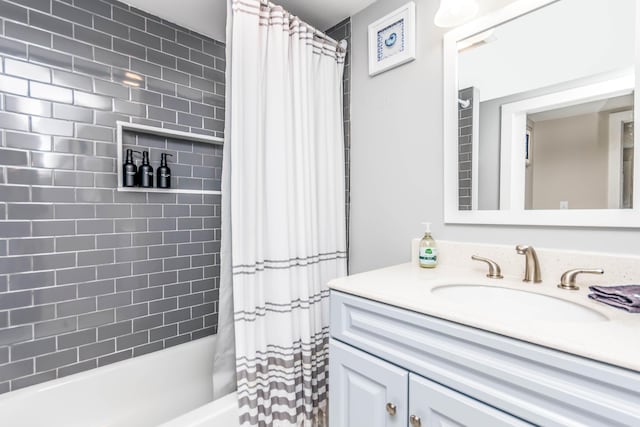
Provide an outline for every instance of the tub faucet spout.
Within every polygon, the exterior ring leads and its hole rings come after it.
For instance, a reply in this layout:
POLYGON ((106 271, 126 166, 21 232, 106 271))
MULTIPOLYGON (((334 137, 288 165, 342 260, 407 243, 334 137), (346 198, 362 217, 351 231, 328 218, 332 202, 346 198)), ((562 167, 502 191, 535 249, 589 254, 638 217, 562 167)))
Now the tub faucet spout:
POLYGON ((522 245, 517 245, 516 248, 517 253, 521 255, 525 255, 525 274, 523 280, 525 282, 531 282, 533 277, 533 282, 538 283, 542 282, 539 261, 536 252, 532 246, 522 245))

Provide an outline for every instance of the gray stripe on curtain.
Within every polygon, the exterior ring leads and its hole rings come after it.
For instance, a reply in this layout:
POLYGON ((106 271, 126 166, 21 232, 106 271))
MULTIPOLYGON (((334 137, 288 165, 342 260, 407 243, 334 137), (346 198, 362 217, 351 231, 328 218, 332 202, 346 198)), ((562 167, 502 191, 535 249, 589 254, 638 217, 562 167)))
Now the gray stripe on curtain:
POLYGON ((338 259, 346 259, 347 255, 346 252, 336 252, 332 255, 322 256, 316 259, 308 258, 298 259, 300 258, 294 258, 290 261, 265 261, 257 262, 251 265, 243 265, 235 266, 233 274, 236 275, 252 275, 267 270, 284 270, 299 267, 304 267, 322 262, 335 260, 338 259), (270 263, 289 263, 284 265, 266 265, 270 263), (245 269, 248 271, 236 271, 241 269, 245 269))
POLYGON ((236 311, 234 314, 234 319, 239 322, 240 320, 249 322, 254 321, 258 317, 262 317, 266 315, 270 312, 273 313, 287 313, 296 310, 309 310, 313 304, 316 304, 322 300, 329 297, 329 291, 325 290, 307 300, 296 300, 289 303, 274 303, 266 302, 264 305, 256 307, 253 311, 236 311))

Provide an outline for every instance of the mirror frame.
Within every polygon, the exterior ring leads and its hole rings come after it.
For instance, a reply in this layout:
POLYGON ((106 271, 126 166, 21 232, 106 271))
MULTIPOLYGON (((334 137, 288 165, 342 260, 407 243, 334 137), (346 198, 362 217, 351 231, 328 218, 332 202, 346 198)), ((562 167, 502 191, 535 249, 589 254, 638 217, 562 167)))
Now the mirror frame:
MULTIPOLYGON (((634 169, 634 190, 633 195, 634 205, 633 209, 603 209, 525 210, 524 206, 516 208, 512 206, 505 210, 459 210, 458 165, 458 58, 457 42, 461 40, 509 21, 560 0, 519 0, 501 9, 447 32, 443 37, 444 63, 443 88, 444 92, 443 105, 444 127, 443 131, 444 173, 444 213, 445 223, 452 224, 536 225, 541 226, 630 228, 640 228, 640 160, 637 160, 634 169)), ((635 77, 634 89, 634 122, 640 123, 640 78, 635 77)), ((635 29, 635 72, 636 76, 640 73, 640 28, 635 29)), ((634 136, 634 159, 640 159, 640 138, 637 131, 634 136)), ((640 24, 640 0, 636 0, 636 22, 640 24)), ((523 172, 525 166, 523 161, 522 166, 523 172)))

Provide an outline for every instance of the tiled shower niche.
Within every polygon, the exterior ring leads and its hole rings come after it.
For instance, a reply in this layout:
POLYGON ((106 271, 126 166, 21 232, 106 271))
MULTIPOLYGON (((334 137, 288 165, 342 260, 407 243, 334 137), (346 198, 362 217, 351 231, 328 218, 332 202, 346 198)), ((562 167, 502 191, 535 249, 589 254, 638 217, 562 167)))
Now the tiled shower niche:
MULTIPOLYGON (((141 152, 149 151, 150 164, 153 168, 154 174, 154 189, 138 187, 122 187, 122 182, 119 183, 119 191, 147 191, 196 193, 201 192, 205 194, 220 194, 221 188, 222 162, 222 147, 221 142, 202 142, 181 138, 170 137, 128 130, 122 130, 122 162, 123 164, 127 148, 141 152), (166 153, 171 155, 168 159, 168 166, 171 171, 171 189, 161 189, 157 187, 157 171, 160 166, 161 153, 166 153)), ((134 152, 134 163, 139 167, 142 161, 142 155, 134 152)), ((122 164, 118 165, 122 169, 122 164)))

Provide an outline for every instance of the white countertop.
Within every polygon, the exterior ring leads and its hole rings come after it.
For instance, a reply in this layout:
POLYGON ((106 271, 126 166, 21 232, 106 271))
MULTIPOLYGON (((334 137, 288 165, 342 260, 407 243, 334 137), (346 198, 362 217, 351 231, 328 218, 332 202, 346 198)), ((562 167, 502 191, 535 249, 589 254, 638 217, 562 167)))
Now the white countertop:
POLYGON ((492 332, 640 372, 640 314, 632 314, 589 299, 587 285, 576 291, 568 291, 557 288, 557 281, 547 280, 539 284, 523 283, 520 276, 505 274, 505 279, 499 280, 486 278, 478 269, 448 265, 440 266, 434 269, 422 269, 413 263, 408 263, 333 280, 328 284, 331 289, 492 332), (433 288, 448 284, 472 284, 502 287, 543 294, 573 302, 589 308, 605 316, 609 320, 580 322, 552 321, 544 318, 544 313, 536 320, 505 319, 500 313, 483 310, 481 303, 477 306, 461 305, 455 301, 430 293, 433 288))

